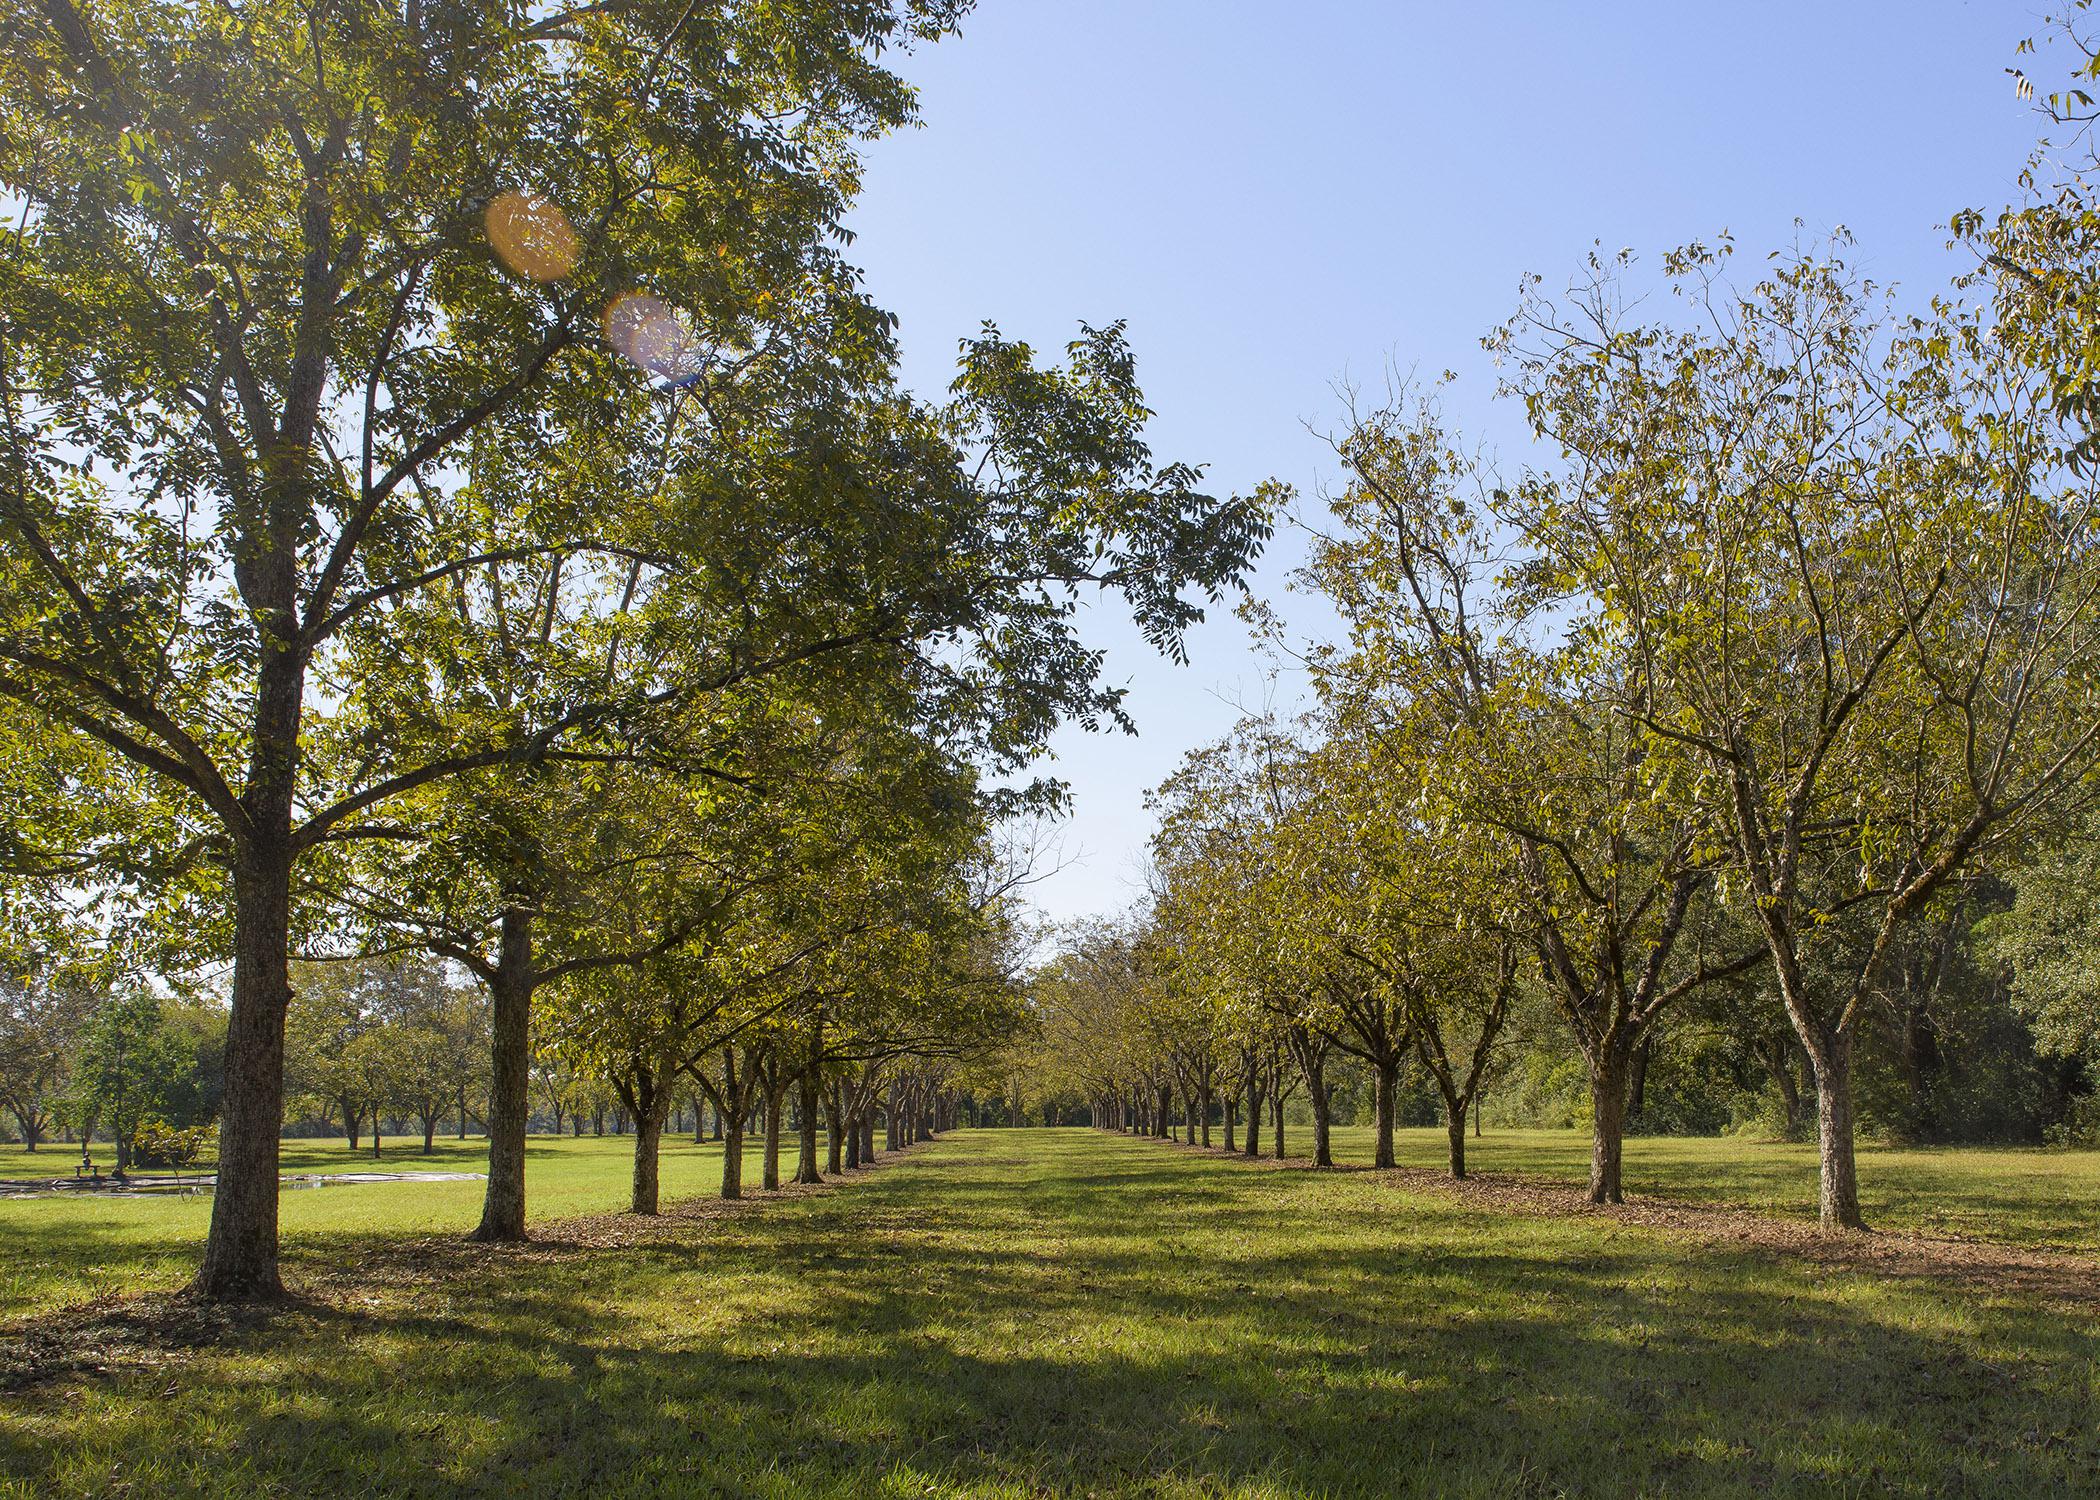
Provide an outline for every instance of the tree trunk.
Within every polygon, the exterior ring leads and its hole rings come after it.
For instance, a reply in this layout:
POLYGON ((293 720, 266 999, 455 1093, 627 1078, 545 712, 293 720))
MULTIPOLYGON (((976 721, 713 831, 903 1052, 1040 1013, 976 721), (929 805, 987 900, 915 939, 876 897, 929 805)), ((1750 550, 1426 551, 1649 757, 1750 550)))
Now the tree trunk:
POLYGON ((1261 1155, 1260 1145, 1263 1109, 1264 1092, 1258 1080, 1250 1077, 1247 1085, 1248 1103, 1246 1127, 1245 1154, 1252 1159, 1261 1155))
POLYGON ((653 1088, 649 1079, 640 1080, 636 1091, 635 1128, 630 1212, 640 1215, 655 1215, 659 1212, 660 1144, 665 1112, 661 1089, 653 1088))
POLYGON ((781 1184, 779 1168, 783 1115, 784 1081, 774 1083, 767 1088, 764 1102, 762 1178, 762 1187, 767 1190, 777 1190, 781 1184))
POLYGON ((1629 1061, 1623 1049, 1609 1040, 1599 1046, 1599 1054, 1591 1067, 1593 1134, 1589 1202, 1600 1203, 1623 1203, 1622 1163, 1625 1103, 1629 1061))
POLYGON ((1800 1089, 1794 1074, 1793 1062, 1788 1035, 1781 1032, 1768 1041, 1760 1041, 1754 1051, 1779 1090, 1784 1113, 1783 1132, 1786 1140, 1799 1140, 1804 1132, 1805 1120, 1800 1089))
POLYGON ((1453 1095, 1446 1095, 1449 1174, 1455 1180, 1464 1180, 1466 1176, 1466 1145, 1467 1113, 1465 1101, 1453 1095))
POLYGON ((434 1114, 423 1117, 424 1131, 423 1152, 426 1156, 434 1154, 434 1140, 438 1125, 438 1116, 434 1114))
POLYGON ((821 1183, 822 1177, 818 1166, 819 1132, 817 1087, 805 1078, 801 1086, 798 1104, 799 1121, 797 1166, 793 1181, 799 1184, 821 1183))
POLYGON ((825 1095, 825 1116, 827 1143, 827 1171, 835 1177, 844 1171, 843 1107, 840 1084, 835 1080, 825 1095))
POLYGON ((823 1181, 818 1166, 818 1113, 821 1087, 822 1033, 822 1017, 820 1013, 813 1018, 804 1065, 799 1083, 798 1111, 800 1132, 797 1169, 794 1180, 799 1184, 815 1184, 823 1181))
POLYGON ((1274 1138, 1274 1158, 1280 1161, 1286 1159, 1285 1130, 1285 1097, 1280 1088, 1274 1094, 1272 1102, 1272 1114, 1274 1138))
POLYGON ((727 1200, 740 1199, 742 1183, 743 1127, 744 1103, 738 1088, 733 1048, 725 1047, 722 1095, 716 1100, 716 1122, 724 1127, 720 1198, 727 1200))
POLYGON ((1313 1118, 1314 1146, 1314 1167, 1330 1169, 1333 1165, 1331 1147, 1331 1092, 1324 1077, 1324 1045, 1321 1056, 1309 1060, 1306 1069, 1309 1096, 1313 1118))
POLYGON ((1631 1120, 1638 1120, 1645 1107, 1645 1085, 1655 1032, 1645 1032, 1639 1043, 1634 1049, 1629 1070, 1627 1116, 1631 1120))
POLYGON ((1855 1155, 1855 1132, 1851 1082, 1851 1035, 1835 1033, 1823 1041, 1812 1054, 1818 1097, 1820 1166, 1820 1219, 1824 1229, 1863 1229, 1865 1225, 1859 1204, 1855 1155))
POLYGON ((1237 1095, 1228 1091, 1223 1100, 1223 1116, 1224 1150, 1228 1153, 1237 1153, 1236 1111, 1237 1095))
POLYGON ((353 1109, 347 1102, 342 1105, 345 1122, 345 1134, 348 1150, 354 1153, 359 1149, 362 1133, 361 1127, 363 1116, 363 1109, 353 1109))
POLYGON ((278 1268, 279 1141, 283 1123, 284 1022, 289 1001, 290 820, 303 670, 273 671, 267 662, 260 677, 255 758, 259 769, 248 798, 252 830, 234 868, 235 958, 226 1047, 217 1175, 207 1245, 191 1290, 206 1301, 233 1301, 277 1296, 283 1291, 278 1268))
POLYGON ((491 1068, 488 1126, 489 1162, 482 1217, 470 1239, 482 1242, 516 1242, 525 1240, 525 1152, 530 1123, 530 1012, 536 980, 533 964, 531 911, 516 905, 505 908, 500 918, 497 965, 489 983, 492 1007, 491 1068))
POLYGON ((874 1166, 876 1159, 874 1103, 872 1097, 864 1108, 861 1125, 862 1137, 862 1144, 860 1156, 861 1166, 874 1166))
POLYGON ((1389 1169, 1396 1165, 1394 1145, 1397 1081, 1400 1064, 1397 1056, 1380 1060, 1374 1065, 1375 1083, 1375 1131, 1374 1167, 1389 1169))

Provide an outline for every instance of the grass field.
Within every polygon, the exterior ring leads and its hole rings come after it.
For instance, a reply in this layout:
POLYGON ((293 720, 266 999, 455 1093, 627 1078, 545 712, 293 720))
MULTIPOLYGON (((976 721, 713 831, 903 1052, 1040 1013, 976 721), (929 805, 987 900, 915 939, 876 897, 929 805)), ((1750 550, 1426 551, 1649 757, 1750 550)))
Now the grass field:
MULTIPOLYGON (((1869 1224, 1878 1228, 2012 1244, 2050 1247, 2100 1255, 2100 1151, 1975 1148, 1906 1149, 1863 1144, 1858 1151, 1862 1202, 1869 1224)), ((1725 1138, 1631 1138, 1624 1149, 1626 1192, 1678 1201, 1732 1206, 1812 1220, 1818 1203, 1816 1146, 1725 1138)), ((1468 1168, 1587 1183, 1590 1145, 1587 1133, 1563 1130, 1491 1130, 1468 1144, 1468 1168)), ((1437 1129, 1399 1131, 1395 1147, 1398 1164, 1443 1169, 1448 1158, 1444 1131, 1437 1129)), ((1373 1158, 1373 1131, 1368 1127, 1339 1127, 1333 1134, 1337 1164, 1369 1164, 1373 1158)), ((1291 1157, 1310 1155, 1310 1127, 1291 1126, 1285 1144, 1291 1157)))
MULTIPOLYGON (((156 1195, 0 1199, 0 1321, 121 1291, 174 1287, 192 1274, 209 1223, 210 1197, 156 1195)), ((280 1219, 289 1276, 355 1259, 365 1245, 419 1234, 466 1233, 479 1219, 485 1184, 479 1180, 287 1189, 281 1196, 280 1219)), ((628 1202, 632 1136, 534 1137, 527 1155, 528 1212, 535 1222, 614 1210, 628 1202)), ((435 1153, 425 1157, 419 1137, 388 1138, 376 1163, 368 1145, 353 1154, 339 1141, 285 1141, 282 1170, 288 1174, 439 1171, 482 1172, 486 1167, 486 1140, 440 1138, 435 1153)), ((667 1199, 715 1191, 720 1181, 720 1148, 666 1136, 662 1159, 662 1192, 667 1199)), ((16 1147, 0 1147, 0 1179, 70 1175, 78 1148, 47 1147, 32 1155, 16 1147)), ((758 1181, 758 1153, 747 1149, 746 1176, 758 1181)))
MULTIPOLYGON (((1870 1222, 1880 1228, 2100 1255, 2100 1152, 1861 1148, 1862 1195, 1870 1222)), ((178 1286, 193 1268, 209 1219, 209 1198, 199 1195, 0 1200, 0 1321, 117 1292, 178 1286)), ((1733 1205, 1801 1219, 1812 1218, 1817 1195, 1814 1147, 1713 1138, 1636 1138, 1626 1145, 1627 1190, 1670 1201, 1733 1205)), ((361 1243, 417 1234, 464 1232, 478 1219, 483 1184, 457 1181, 287 1190, 280 1209, 290 1274, 355 1259, 361 1243)), ((631 1137, 534 1137, 528 1158, 528 1203, 537 1222, 619 1209, 627 1200, 631 1137)), ((287 1174, 430 1170, 480 1172, 487 1165, 484 1140, 439 1138, 434 1156, 422 1156, 420 1137, 389 1138, 376 1165, 368 1147, 351 1154, 340 1141, 287 1140, 283 1160, 287 1174)), ((1579 1183, 1587 1179, 1588 1139, 1578 1131, 1492 1129, 1468 1146, 1473 1170, 1579 1183)), ((713 1192, 719 1181, 719 1148, 666 1136, 662 1189, 666 1201, 713 1192)), ((74 1159, 62 1145, 32 1153, 0 1145, 0 1178, 68 1175, 74 1159)), ((1395 1149, 1401 1165, 1442 1169, 1446 1144, 1440 1128, 1399 1131, 1395 1149)), ((1373 1157, 1369 1127, 1342 1127, 1334 1133, 1337 1163, 1366 1166, 1373 1157)), ((1310 1153, 1311 1129, 1293 1125, 1285 1139, 1293 1160, 1310 1153)), ((747 1150, 747 1179, 758 1181, 756 1142, 747 1150)))
POLYGON ((476 1262, 471 1274, 376 1275, 168 1366, 61 1379, 0 1401, 0 1496, 243 1494, 892 1496, 1737 1495, 2080 1495, 2100 1493, 2100 1338, 2089 1288, 1991 1276, 1889 1275, 1830 1259, 1718 1244, 1608 1217, 1515 1214, 1365 1173, 1282 1172, 1149 1142, 1070 1130, 959 1132, 844 1188, 679 1222, 637 1245, 476 1262))

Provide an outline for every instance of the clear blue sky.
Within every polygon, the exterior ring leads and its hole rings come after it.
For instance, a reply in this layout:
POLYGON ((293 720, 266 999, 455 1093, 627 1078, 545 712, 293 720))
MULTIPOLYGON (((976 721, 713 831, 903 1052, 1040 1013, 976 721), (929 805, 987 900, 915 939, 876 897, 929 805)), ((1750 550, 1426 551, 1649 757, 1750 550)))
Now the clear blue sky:
MULTIPOLYGON (((1666 247, 1732 229, 1747 266, 1809 229, 1849 226, 1865 273, 1925 296, 1954 268, 1942 226, 1954 208, 2008 203, 2037 125, 2004 74, 2019 39, 2039 29, 2039 4, 1829 1, 1819 4, 1439 3, 1363 0, 985 0, 959 37, 906 59, 926 123, 873 149, 853 252, 878 300, 900 316, 909 381, 929 395, 946 386, 956 342, 987 318, 1047 349, 1062 347, 1078 322, 1128 318, 1161 457, 1205 463, 1214 489, 1242 491, 1273 474, 1310 496, 1334 465, 1307 427, 1332 424, 1337 379, 1378 383, 1387 365, 1462 376, 1444 404, 1452 423, 1521 462, 1518 415, 1492 399, 1493 374, 1477 340, 1512 311, 1520 275, 1570 276, 1593 241, 1636 249, 1650 266, 1666 247)), ((1034 889, 1039 907, 1058 918, 1115 909, 1134 899, 1148 821, 1142 794, 1263 694, 1262 670, 1239 623, 1221 610, 1195 635, 1186 669, 1158 658, 1106 607, 1086 621, 1139 721, 1140 737, 1065 732, 1047 769, 1073 784, 1077 808, 1062 837, 1066 868, 1034 889)), ((1278 598, 1298 548, 1282 537, 1253 586, 1278 598)), ((1315 630, 1319 612, 1297 599, 1287 607, 1315 630)))

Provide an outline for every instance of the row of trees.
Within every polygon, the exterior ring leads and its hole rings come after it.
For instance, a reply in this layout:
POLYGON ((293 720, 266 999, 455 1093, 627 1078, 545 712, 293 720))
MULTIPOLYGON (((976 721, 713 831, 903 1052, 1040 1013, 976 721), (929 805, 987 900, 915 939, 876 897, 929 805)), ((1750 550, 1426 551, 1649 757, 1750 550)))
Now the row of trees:
POLYGON ((1403 389, 1375 408, 1352 407, 1332 446, 1344 473, 1298 580, 1342 620, 1342 638, 1303 647, 1264 609, 1255 624, 1310 675, 1318 703, 1301 724, 1256 720, 1196 755, 1160 790, 1154 903, 1133 930, 1086 935, 1046 976, 1059 1067, 1082 1082, 1098 1122, 1159 1130, 1172 1112, 1206 1122, 1220 1084, 1254 1116, 1302 1084, 1325 1164, 1330 1058, 1351 1057, 1374 1080, 1378 1164, 1389 1165, 1402 1069, 1417 1062, 1445 1108, 1453 1174, 1464 1174, 1465 1125, 1512 1015, 1550 1005, 1588 1076, 1592 1199, 1618 1202, 1629 1091, 1660 1027, 1697 1010, 1773 1047, 1775 1079, 1805 1057, 1817 1110, 1824 1224, 1857 1227, 1855 1052, 1872 1015, 1926 985, 1980 909, 2001 905, 1993 948, 2043 1047, 2089 1048, 2096 1028, 2089 949, 2093 901, 2062 874, 2089 865, 2089 812, 2100 789, 2100 515, 2087 380, 2099 269, 2084 178, 2072 174, 2046 205, 1957 223, 1979 269, 1927 308, 1907 310, 1847 265, 1848 241, 1774 256, 1752 286, 1731 281, 1727 240, 1669 255, 1657 299, 1622 257, 1595 257, 1563 298, 1530 281, 1516 315, 1488 341, 1545 457, 1519 474, 1497 473, 1448 430, 1433 390, 1403 389))
POLYGON ((217 1195, 196 1292, 219 1299, 275 1293, 277 1170, 293 992, 296 963, 427 955, 476 978, 489 998, 487 1239, 525 1233, 523 1158, 536 1049, 608 1083, 636 1122, 635 1208, 654 1209, 656 1145, 669 1103, 690 1085, 717 1093, 729 1120, 795 1089, 805 1134, 823 1102, 867 1128, 867 1095, 885 1080, 901 1122, 932 1109, 942 1072, 1000 1024, 1012 943, 1000 830, 1056 789, 991 790, 1067 719, 1123 723, 1121 701, 1073 630, 1080 591, 1118 593, 1162 650, 1240 575, 1267 533, 1262 504, 1203 495, 1191 468, 1155 463, 1140 435, 1147 416, 1120 328, 1086 329, 1060 366, 990 328, 965 343, 948 397, 924 402, 898 388, 893 328, 841 255, 862 141, 914 118, 892 54, 953 30, 965 0, 429 7, 356 4, 296 15, 223 5, 95 10, 58 0, 13 17, 0 89, 0 188, 19 211, 0 270, 0 821, 17 971, 35 974, 82 945, 149 934, 175 964, 226 965, 228 1020, 217 1195))
MULTIPOLYGON (((209 1130, 219 1107, 226 1016, 210 1001, 156 996, 142 984, 115 987, 75 969, 0 986, 0 1100, 18 1141, 32 1154, 60 1131, 70 1140, 110 1142, 118 1169, 163 1166, 156 1144, 209 1130)), ((423 1154, 432 1154, 441 1126, 487 1133, 490 1090, 489 1005, 483 988, 427 957, 300 964, 287 1023, 287 1132, 333 1132, 356 1152, 367 1134, 376 1160, 383 1126, 420 1130, 423 1154)), ((972 1066, 989 1056, 1013 1020, 1002 976, 988 975, 976 1016, 920 1017, 939 1034, 887 1036, 832 1027, 818 1038, 817 1108, 806 1117, 801 1085, 809 1053, 778 1027, 749 1028, 741 1045, 731 1039, 672 1081, 668 1120, 691 1119, 695 1138, 730 1142, 722 1192, 738 1196, 744 1134, 765 1132, 765 1186, 778 1187, 782 1122, 806 1137, 807 1118, 830 1129, 832 1172, 870 1160, 878 1116, 890 1148, 917 1139, 961 1108, 977 1114, 972 1066), (725 1110, 741 1098, 746 1112, 730 1120, 725 1110)), ((619 1072, 593 1069, 552 1014, 540 1017, 534 1066, 534 1125, 605 1135, 608 1116, 617 1135, 650 1121, 633 1109, 635 1090, 619 1072)), ((805 1151, 801 1179, 815 1180, 805 1151)))

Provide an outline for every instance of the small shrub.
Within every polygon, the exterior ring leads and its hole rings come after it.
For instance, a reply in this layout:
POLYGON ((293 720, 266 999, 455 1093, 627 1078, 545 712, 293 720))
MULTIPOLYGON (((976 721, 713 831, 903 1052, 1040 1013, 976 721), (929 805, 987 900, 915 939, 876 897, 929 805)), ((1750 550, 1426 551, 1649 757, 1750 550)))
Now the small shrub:
POLYGON ((135 1164, 145 1167, 184 1170, 214 1155, 216 1128, 209 1124, 184 1128, 172 1126, 161 1120, 148 1120, 140 1125, 132 1139, 132 1153, 135 1164))

